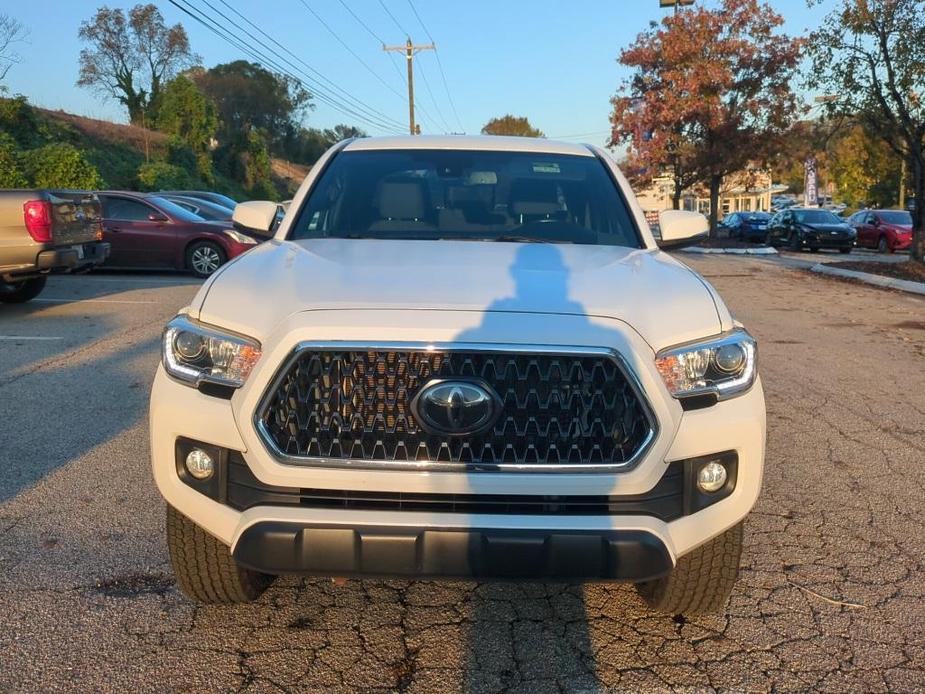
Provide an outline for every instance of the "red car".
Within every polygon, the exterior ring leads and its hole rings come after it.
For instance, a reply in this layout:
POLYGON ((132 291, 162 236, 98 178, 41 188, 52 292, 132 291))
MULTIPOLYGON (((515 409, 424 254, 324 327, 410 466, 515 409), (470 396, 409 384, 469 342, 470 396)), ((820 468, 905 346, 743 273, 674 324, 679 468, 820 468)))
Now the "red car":
POLYGON ((851 216, 849 223, 857 230, 857 245, 861 247, 875 248, 881 253, 893 252, 908 249, 912 241, 912 220, 910 212, 903 210, 862 210, 851 216))
POLYGON ((111 244, 111 253, 105 265, 136 268, 169 268, 189 271, 200 277, 207 277, 227 261, 254 247, 261 239, 233 229, 231 222, 207 221, 195 214, 157 195, 122 192, 99 192, 98 196, 102 204, 104 240, 111 244))

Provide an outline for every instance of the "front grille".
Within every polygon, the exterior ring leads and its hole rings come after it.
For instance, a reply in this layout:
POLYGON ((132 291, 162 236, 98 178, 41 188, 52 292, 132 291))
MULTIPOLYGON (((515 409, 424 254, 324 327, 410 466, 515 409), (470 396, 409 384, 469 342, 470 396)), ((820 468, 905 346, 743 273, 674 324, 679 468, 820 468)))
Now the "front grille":
POLYGON ((419 349, 379 350, 306 347, 300 350, 284 366, 264 397, 256 417, 259 430, 269 447, 288 462, 430 463, 437 467, 457 464, 488 469, 509 465, 528 466, 628 465, 647 444, 654 432, 646 408, 615 357, 609 353, 526 353, 472 349, 419 349), (463 437, 427 433, 413 416, 410 405, 418 391, 432 379, 479 379, 497 392, 501 405, 500 416, 486 432, 463 437))
POLYGON ((232 450, 228 456, 225 499, 229 506, 239 511, 258 506, 289 506, 376 511, 414 511, 479 514, 560 515, 648 515, 669 522, 685 515, 684 500, 684 463, 671 464, 655 487, 645 494, 616 496, 602 495, 524 495, 381 492, 280 487, 262 483, 252 473, 240 453, 232 450))

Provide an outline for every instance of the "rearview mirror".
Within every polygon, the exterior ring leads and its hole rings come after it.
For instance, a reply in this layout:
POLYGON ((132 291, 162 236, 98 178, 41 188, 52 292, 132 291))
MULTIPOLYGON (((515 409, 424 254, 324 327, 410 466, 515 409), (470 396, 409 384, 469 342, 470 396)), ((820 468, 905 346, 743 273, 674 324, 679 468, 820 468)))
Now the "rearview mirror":
POLYGON ((152 222, 165 222, 169 221, 166 216, 157 212, 152 212, 148 214, 148 220, 152 222))
POLYGON ((267 236, 272 235, 273 225, 279 205, 271 201, 250 201, 237 204, 234 209, 232 218, 233 226, 241 231, 267 236))
POLYGON ((661 233, 661 239, 657 242, 660 249, 673 249, 693 245, 706 238, 709 232, 709 223, 701 213, 676 210, 666 210, 659 213, 659 225, 661 233))

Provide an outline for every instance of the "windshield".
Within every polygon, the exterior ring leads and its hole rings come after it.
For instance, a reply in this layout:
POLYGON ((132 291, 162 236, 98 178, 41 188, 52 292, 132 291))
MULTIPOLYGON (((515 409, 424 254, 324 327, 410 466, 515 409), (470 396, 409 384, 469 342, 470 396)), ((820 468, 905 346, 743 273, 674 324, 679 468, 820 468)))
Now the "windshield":
POLYGON ((290 238, 455 239, 509 241, 539 241, 641 247, 637 230, 624 199, 600 160, 592 156, 490 151, 431 150, 383 150, 339 153, 318 181, 295 223, 290 238))
POLYGON ((911 226, 912 224, 912 218, 910 213, 906 211, 882 211, 877 213, 882 221, 889 224, 911 226))
POLYGON ((766 213, 749 213, 744 216, 749 221, 757 221, 761 222, 766 221, 770 218, 770 215, 766 213))
POLYGON ((164 212, 177 220, 185 222, 200 222, 205 221, 204 218, 160 196, 151 196, 147 199, 159 208, 164 212))
POLYGON ((811 209, 809 210, 796 210, 793 212, 795 219, 798 223, 819 224, 844 224, 844 221, 831 212, 824 210, 817 210, 811 209))

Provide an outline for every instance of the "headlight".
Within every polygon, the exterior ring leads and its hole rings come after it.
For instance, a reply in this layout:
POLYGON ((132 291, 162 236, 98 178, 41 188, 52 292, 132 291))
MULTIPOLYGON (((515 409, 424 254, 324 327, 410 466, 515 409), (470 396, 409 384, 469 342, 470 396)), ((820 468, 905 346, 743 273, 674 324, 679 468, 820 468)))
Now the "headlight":
POLYGON ((253 245, 257 244, 257 240, 252 237, 232 229, 223 230, 225 234, 237 242, 246 245, 253 245))
POLYGON ((757 352, 755 340, 744 330, 736 330, 716 339, 664 350, 657 355, 656 365, 668 389, 676 399, 707 394, 714 394, 721 400, 743 393, 753 385, 757 375, 757 352))
POLYGON ((222 331, 202 324, 181 315, 173 319, 164 330, 162 342, 163 363, 166 370, 170 375, 193 386, 206 382, 237 388, 243 385, 261 354, 261 348, 258 342, 246 337, 222 331))

